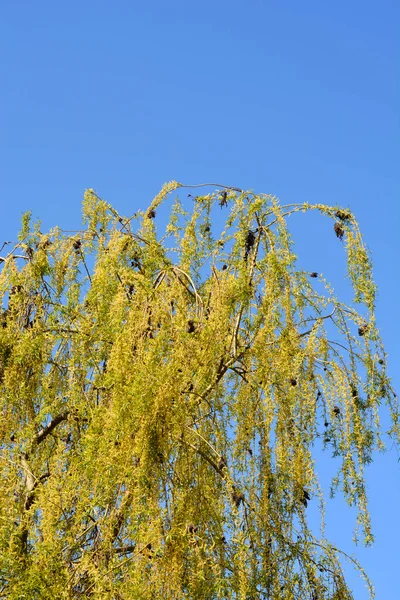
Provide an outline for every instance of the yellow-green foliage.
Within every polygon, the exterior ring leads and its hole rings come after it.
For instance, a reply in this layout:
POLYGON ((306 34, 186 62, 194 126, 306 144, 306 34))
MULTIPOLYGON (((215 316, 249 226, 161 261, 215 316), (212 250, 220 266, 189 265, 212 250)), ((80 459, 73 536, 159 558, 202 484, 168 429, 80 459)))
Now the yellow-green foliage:
POLYGON ((271 598, 275 600, 352 598, 343 577, 339 551, 310 528, 307 517, 310 503, 323 506, 315 467, 324 447, 341 459, 341 467, 333 483, 358 510, 358 522, 367 544, 372 541, 363 475, 373 450, 380 447, 378 408, 385 398, 393 414, 392 434, 397 435, 397 407, 385 370, 385 356, 374 321, 374 291, 369 258, 353 216, 342 209, 310 204, 280 206, 276 198, 221 186, 216 192, 174 202, 164 238, 156 230, 157 210, 181 184, 170 182, 145 211, 125 219, 91 190, 86 191, 83 208, 85 229, 71 237, 57 228, 44 235, 25 214, 18 244, 2 258, 0 278, 0 436, 0 597, 11 599, 164 599, 271 598), (344 237, 349 274, 362 314, 340 302, 325 279, 298 269, 286 225, 287 215, 314 210, 334 219, 344 237), (212 222, 214 206, 226 218, 223 232, 216 236, 212 222))

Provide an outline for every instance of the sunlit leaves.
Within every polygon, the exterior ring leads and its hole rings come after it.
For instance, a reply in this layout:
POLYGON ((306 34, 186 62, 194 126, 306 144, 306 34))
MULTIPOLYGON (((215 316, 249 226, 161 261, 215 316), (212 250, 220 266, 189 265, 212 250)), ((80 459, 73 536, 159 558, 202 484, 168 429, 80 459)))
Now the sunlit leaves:
POLYGON ((397 436, 398 409, 383 362, 384 351, 374 321, 374 292, 370 261, 353 216, 342 208, 305 204, 280 206, 276 198, 222 186, 211 193, 172 199, 171 219, 166 225, 163 204, 182 185, 171 181, 146 209, 126 218, 88 189, 83 204, 84 229, 68 234, 57 228, 45 234, 25 216, 19 242, 1 262, 0 367, 1 445, 0 514, 1 586, 6 597, 191 598, 352 598, 343 578, 339 552, 309 526, 308 515, 323 500, 316 473, 323 448, 338 459, 338 474, 332 483, 358 511, 358 525, 366 543, 372 540, 363 473, 380 441, 378 409, 387 400, 393 417, 392 435, 397 436), (324 276, 298 270, 285 220, 289 214, 315 210, 332 219, 347 254, 348 272, 361 313, 339 301, 324 276))

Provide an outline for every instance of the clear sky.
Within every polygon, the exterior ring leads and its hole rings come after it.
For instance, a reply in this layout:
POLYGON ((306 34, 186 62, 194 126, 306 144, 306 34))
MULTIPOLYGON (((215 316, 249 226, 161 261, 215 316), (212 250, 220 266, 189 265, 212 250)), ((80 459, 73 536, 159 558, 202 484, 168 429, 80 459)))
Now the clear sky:
MULTIPOLYGON (((186 183, 217 182, 277 195, 284 202, 316 202, 348 205, 357 216, 372 254, 378 286, 378 321, 389 356, 389 369, 398 390, 399 339, 400 181, 396 168, 399 162, 399 48, 400 4, 394 0, 335 0, 239 0, 150 0, 139 2, 135 0, 2 0, 0 7, 0 243, 16 237, 21 214, 28 209, 43 220, 43 230, 56 224, 71 230, 80 225, 80 206, 84 188, 92 187, 125 215, 146 207, 164 182, 173 179, 186 183)), ((357 555, 376 584, 377 600, 398 599, 400 468, 396 451, 378 457, 369 471, 369 494, 376 542, 373 548, 352 547, 351 538, 356 516, 339 500, 335 501, 327 532, 342 548, 357 555)), ((310 231, 295 248, 311 270, 336 273, 342 249, 323 232, 310 231)), ((356 600, 367 598, 363 583, 351 578, 356 600)), ((293 221, 295 235, 306 229, 306 216, 302 229, 293 221)), ((342 277, 337 285, 339 294, 347 285, 342 277)))

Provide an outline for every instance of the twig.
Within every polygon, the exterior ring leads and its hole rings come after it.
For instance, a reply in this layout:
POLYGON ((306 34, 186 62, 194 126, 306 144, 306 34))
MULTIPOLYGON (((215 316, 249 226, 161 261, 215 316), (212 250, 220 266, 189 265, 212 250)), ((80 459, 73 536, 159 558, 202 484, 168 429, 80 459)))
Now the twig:
POLYGON ((231 186, 227 186, 222 184, 214 183, 205 183, 203 184, 193 185, 189 185, 181 184, 180 187, 187 188, 192 188, 209 187, 213 186, 220 187, 226 189, 228 189, 242 193, 245 191, 237 187, 231 186))
POLYGON ((213 460, 211 457, 210 457, 204 452, 199 448, 189 442, 181 440, 182 441, 193 450, 213 467, 216 472, 224 478, 222 471, 218 466, 213 460))
MULTIPOLYGON (((198 313, 199 307, 199 301, 202 307, 203 306, 203 302, 197 291, 196 287, 192 279, 189 274, 188 274, 184 271, 178 267, 175 266, 171 268, 174 272, 177 271, 179 272, 187 278, 191 285, 194 291, 194 295, 196 300, 196 313, 198 313)), ((178 276, 179 281, 181 281, 179 277, 178 276)))
MULTIPOLYGON (((22 255, 12 255, 11 258, 16 259, 23 259, 28 260, 30 259, 26 256, 22 255)), ((4 258, 5 257, 0 257, 0 262, 5 262, 8 257, 4 258)))
POLYGON ((220 460, 222 457, 215 449, 199 432, 194 429, 193 429, 188 426, 186 426, 189 431, 191 431, 197 435, 208 445, 212 452, 213 452, 217 455, 220 460))

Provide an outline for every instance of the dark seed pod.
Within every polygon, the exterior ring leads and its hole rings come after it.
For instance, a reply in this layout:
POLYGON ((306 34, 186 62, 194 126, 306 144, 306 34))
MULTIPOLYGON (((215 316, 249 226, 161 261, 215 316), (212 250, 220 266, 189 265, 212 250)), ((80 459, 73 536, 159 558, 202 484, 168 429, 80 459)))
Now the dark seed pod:
POLYGON ((187 327, 186 329, 187 333, 191 333, 195 332, 195 324, 193 320, 189 320, 187 323, 187 327))
POLYGON ((245 241, 246 247, 249 251, 253 246, 255 242, 255 235, 253 231, 249 230, 246 236, 246 243, 245 241))
POLYGON ((222 267, 222 270, 226 270, 227 269, 227 265, 225 263, 222 267))
POLYGON ((255 235, 253 231, 249 230, 247 233, 245 243, 245 254, 244 258, 246 262, 248 257, 248 256, 255 243, 255 239, 256 239, 255 235))
POLYGON ((152 219, 154 219, 156 217, 156 213, 155 209, 150 209, 147 213, 147 218, 152 219))
POLYGON ((198 529, 198 527, 192 524, 189 524, 186 529, 187 533, 192 534, 197 533, 198 529))
POLYGON ((297 380, 295 378, 291 378, 290 381, 290 382, 292 386, 296 386, 297 384, 297 380))
POLYGON ((141 554, 150 559, 152 558, 154 553, 152 549, 152 544, 150 543, 146 544, 142 550, 141 549, 141 554))
POLYGON ((13 285, 10 291, 10 295, 13 295, 22 292, 23 288, 21 285, 13 285))
POLYGON ((311 272, 310 275, 311 278, 316 278, 318 277, 318 273, 316 272, 311 272))
POLYGON ((74 241, 73 246, 74 250, 79 250, 82 244, 82 243, 80 239, 78 239, 74 241))
POLYGON ((134 268, 141 268, 141 264, 138 256, 136 255, 134 255, 131 261, 131 266, 134 268))
POLYGON ((380 365, 384 365, 384 360, 383 359, 379 359, 378 362, 380 365))
POLYGON ((231 496, 232 500, 236 507, 237 508, 239 508, 240 504, 243 503, 245 498, 243 493, 235 491, 232 491, 231 496))
POLYGON ((325 421, 324 424, 325 427, 328 427, 329 426, 329 422, 325 421))
POLYGON ((369 327, 368 324, 364 324, 358 328, 358 334, 360 337, 364 336, 366 332, 367 332, 369 327))
POLYGON ((341 210, 337 210, 339 211, 336 211, 335 216, 341 220, 342 221, 346 221, 350 220, 352 216, 349 212, 341 210))
POLYGON ((253 452, 251 448, 249 448, 251 447, 247 448, 247 452, 251 455, 249 456, 253 456, 253 452))
POLYGON ((344 235, 344 231, 340 223, 336 222, 334 225, 334 230, 336 234, 337 237, 341 240, 342 240, 344 235))
POLYGON ((339 407, 335 405, 333 408, 333 413, 337 416, 339 416, 341 413, 341 411, 339 407))
POLYGON ((209 225, 205 225, 203 231, 206 233, 210 232, 210 227, 209 225))
POLYGON ((227 206, 228 202, 227 201, 227 192, 225 189, 221 194, 219 203, 220 207, 222 207, 227 206))
POLYGON ((355 384, 353 383, 350 384, 351 394, 353 398, 357 398, 358 396, 358 390, 355 384))
POLYGON ((308 506, 308 501, 312 500, 307 490, 303 490, 303 496, 301 500, 301 501, 305 508, 306 507, 308 506))

